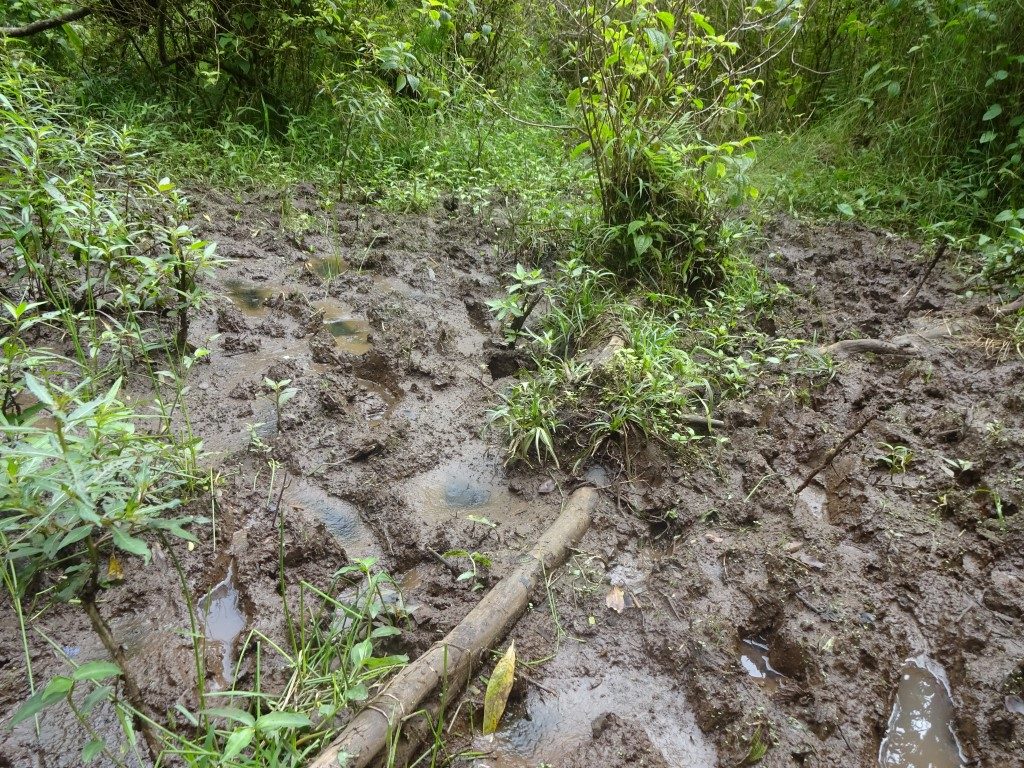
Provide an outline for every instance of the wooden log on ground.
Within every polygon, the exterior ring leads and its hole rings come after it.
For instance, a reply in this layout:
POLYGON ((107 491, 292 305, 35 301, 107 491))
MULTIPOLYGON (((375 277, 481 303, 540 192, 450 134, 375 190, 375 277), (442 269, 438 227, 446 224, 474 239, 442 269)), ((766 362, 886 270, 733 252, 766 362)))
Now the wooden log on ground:
POLYGON ((571 495, 559 516, 517 568, 498 583, 451 632, 393 678, 376 698, 346 726, 338 737, 309 764, 308 768, 337 768, 339 754, 349 755, 345 768, 365 768, 371 764, 402 725, 403 720, 420 709, 424 702, 442 686, 449 697, 460 691, 485 653, 503 639, 527 608, 531 594, 539 585, 544 575, 564 562, 570 550, 588 530, 599 493, 593 488, 581 488, 571 495))

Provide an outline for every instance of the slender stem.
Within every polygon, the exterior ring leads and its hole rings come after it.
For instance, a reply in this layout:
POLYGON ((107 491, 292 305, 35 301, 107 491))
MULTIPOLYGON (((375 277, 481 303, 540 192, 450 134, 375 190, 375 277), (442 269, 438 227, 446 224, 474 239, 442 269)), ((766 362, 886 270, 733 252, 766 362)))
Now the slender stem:
POLYGON ((128 660, 121 647, 114 638, 109 626, 101 614, 96 603, 94 590, 87 590, 81 597, 81 603, 89 619, 94 631, 113 660, 120 668, 123 676, 125 696, 134 711, 133 716, 136 725, 142 733, 150 753, 151 760, 155 763, 162 751, 162 744, 159 738, 145 717, 148 711, 144 698, 128 667, 128 660))

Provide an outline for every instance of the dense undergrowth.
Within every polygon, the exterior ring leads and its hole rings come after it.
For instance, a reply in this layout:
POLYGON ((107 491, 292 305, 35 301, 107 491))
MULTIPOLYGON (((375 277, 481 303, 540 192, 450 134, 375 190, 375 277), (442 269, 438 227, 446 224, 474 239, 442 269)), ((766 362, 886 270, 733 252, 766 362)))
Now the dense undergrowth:
MULTIPOLYGON (((128 672, 97 605, 98 594, 150 557, 155 540, 208 538, 207 522, 180 510, 207 487, 181 398, 190 367, 207 353, 189 342, 189 317, 205 299, 203 276, 217 261, 216 247, 193 236, 186 188, 212 184, 235 192, 313 182, 325 208, 354 201, 414 212, 444 203, 503 213, 501 255, 519 263, 493 308, 502 333, 530 364, 494 405, 492 424, 507 435, 510 459, 553 462, 571 470, 599 452, 628 462, 633 447, 650 439, 679 452, 716 438, 714 414, 719 403, 761 386, 790 388, 796 398, 831 374, 831 364, 804 341, 766 333, 760 320, 787 296, 750 263, 758 221, 777 212, 861 220, 933 241, 944 237, 960 250, 977 288, 1015 299, 1024 281, 1024 204, 1021 174, 1024 15, 1013 0, 778 3, 613 1, 605 5, 451 1, 218 3, 214 0, 89 4, 75 22, 28 34, 19 26, 69 10, 65 4, 25 0, 0 11, 0 275, 0 397, 0 503, 5 582, 26 637, 32 617, 57 601, 81 606, 110 651, 113 665, 75 670, 37 690, 22 716, 64 701, 86 722, 100 701, 114 701, 129 737, 124 747, 90 741, 90 753, 123 762, 141 728, 153 754, 166 749, 189 764, 294 765, 322 743, 332 721, 400 659, 374 660, 374 644, 393 633, 376 600, 342 602, 336 585, 317 592, 317 604, 350 613, 352 621, 306 634, 286 655, 296 675, 288 710, 267 692, 239 692, 235 707, 183 713, 174 727, 151 717, 131 680, 120 691, 106 681, 128 672), (83 706, 75 686, 92 686, 83 706)), ((380 580, 365 564, 358 573, 372 595, 380 580)))

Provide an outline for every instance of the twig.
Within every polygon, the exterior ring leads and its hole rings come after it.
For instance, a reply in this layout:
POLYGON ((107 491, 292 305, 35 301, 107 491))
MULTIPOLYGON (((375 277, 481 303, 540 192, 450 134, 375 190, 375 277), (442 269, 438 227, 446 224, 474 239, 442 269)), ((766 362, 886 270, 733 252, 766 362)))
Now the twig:
POLYGON ((853 429, 846 433, 836 446, 828 452, 822 462, 817 466, 811 472, 794 492, 797 495, 802 492, 819 473, 824 470, 849 443, 872 421, 878 416, 878 412, 874 411, 866 417, 853 429))
POLYGON ((79 20, 91 14, 94 9, 85 7, 70 11, 55 17, 35 21, 20 27, 0 27, 0 35, 13 38, 24 38, 79 20))
POLYGON ((432 549, 427 549, 427 552, 431 555, 441 564, 449 570, 456 578, 461 575, 462 571, 454 564, 449 561, 439 553, 432 549))
POLYGON ((904 319, 909 312, 911 307, 915 301, 919 292, 930 275, 934 268, 944 255, 947 248, 948 242, 944 239, 938 246, 934 255, 921 277, 901 306, 897 316, 898 319, 904 319))

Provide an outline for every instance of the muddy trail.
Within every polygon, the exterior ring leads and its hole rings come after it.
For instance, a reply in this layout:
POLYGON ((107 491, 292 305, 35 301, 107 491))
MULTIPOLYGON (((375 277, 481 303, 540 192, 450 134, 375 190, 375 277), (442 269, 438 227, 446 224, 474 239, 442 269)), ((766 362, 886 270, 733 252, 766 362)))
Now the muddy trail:
MULTIPOLYGON (((632 478, 612 462, 582 467, 579 475, 505 465, 500 435, 483 432, 487 409, 518 365, 497 342, 484 302, 503 291, 500 274, 513 265, 497 246, 502 215, 483 218, 463 209, 401 216, 354 204, 323 212, 311 188, 290 196, 194 194, 197 225, 230 259, 209 286, 217 296, 191 328, 191 341, 212 351, 189 375, 188 415, 222 481, 214 501, 202 501, 215 533, 180 559, 206 631, 209 685, 252 684, 253 661, 238 657, 239 639, 254 630, 277 639, 284 631, 277 566, 283 550, 289 599, 300 581, 322 583, 351 558, 374 557, 400 581, 408 616, 400 650, 414 658, 457 623, 555 517, 565 496, 584 481, 604 491, 595 522, 567 566, 555 574, 512 633, 522 665, 501 730, 494 739, 472 738, 468 718, 479 718, 482 687, 472 683, 449 727, 447 750, 455 765, 524 766, 899 766, 1020 765, 1024 748, 1024 455, 1024 363, 991 340, 991 322, 971 314, 959 275, 948 262, 938 265, 905 317, 898 302, 926 266, 915 244, 849 225, 809 226, 782 219, 769 226, 758 263, 791 291, 773 316, 771 332, 824 345, 849 338, 900 339, 899 354, 843 352, 828 383, 763 391, 720 409, 728 442, 680 461, 649 445, 632 458, 632 478), (486 554, 494 564, 467 580, 435 554, 455 549, 486 554), (262 383, 289 379, 298 392, 278 417, 262 383), (799 494, 795 491, 851 431, 857 432, 799 494)), ((106 594, 103 606, 155 711, 194 706, 195 669, 178 578, 165 552, 150 567, 106 594)), ((28 722, 0 733, 0 766, 76 766, 87 736, 70 714, 54 708, 41 719, 39 736, 28 722)), ((44 613, 29 645, 37 681, 103 653, 81 615, 68 609, 44 613)), ((9 617, 0 629, 0 707, 5 719, 28 694, 19 635, 9 617)), ((264 685, 283 684, 281 668, 260 669, 264 685)), ((100 732, 117 733, 112 713, 101 713, 100 732)))

